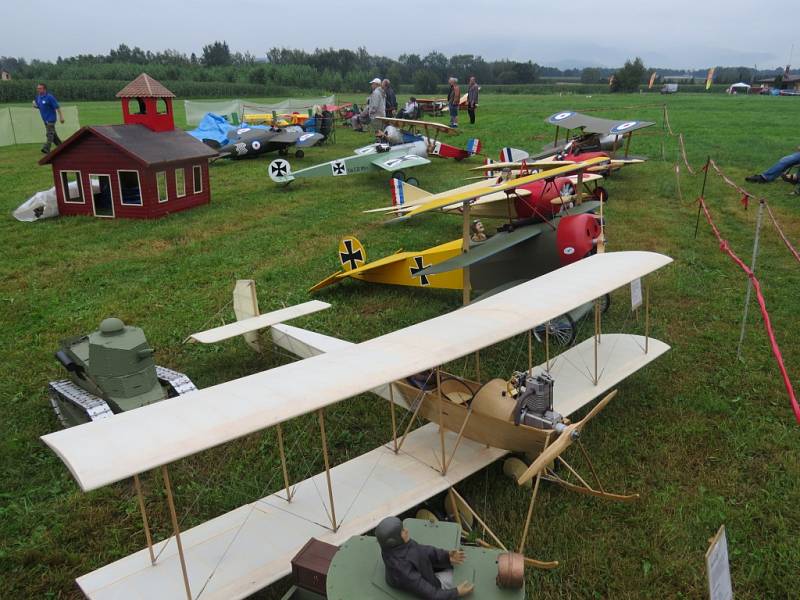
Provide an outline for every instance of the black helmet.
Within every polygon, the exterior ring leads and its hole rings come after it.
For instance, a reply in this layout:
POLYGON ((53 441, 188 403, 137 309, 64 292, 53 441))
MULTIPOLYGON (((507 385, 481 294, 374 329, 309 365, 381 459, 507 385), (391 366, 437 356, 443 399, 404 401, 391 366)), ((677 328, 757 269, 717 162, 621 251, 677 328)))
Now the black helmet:
POLYGON ((403 528, 402 522, 398 517, 391 516, 383 519, 378 525, 375 530, 375 536, 381 548, 385 550, 400 546, 403 542, 401 535, 403 528))

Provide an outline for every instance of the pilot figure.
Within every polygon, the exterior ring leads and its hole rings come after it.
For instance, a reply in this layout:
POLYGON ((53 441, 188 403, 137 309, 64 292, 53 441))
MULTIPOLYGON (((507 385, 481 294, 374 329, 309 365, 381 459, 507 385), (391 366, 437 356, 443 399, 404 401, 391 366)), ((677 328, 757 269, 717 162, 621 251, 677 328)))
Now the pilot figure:
POLYGON ((486 240, 487 236, 485 232, 485 228, 480 220, 474 220, 471 225, 470 229, 471 233, 471 241, 476 242, 482 242, 486 240))
POLYGON ((465 580, 455 588, 453 584, 453 565, 463 564, 466 555, 460 550, 447 551, 431 546, 419 544, 412 540, 407 529, 403 528, 402 521, 396 517, 387 517, 380 522, 375 531, 376 537, 381 549, 387 583, 394 588, 400 589, 424 600, 451 600, 468 595, 473 591, 473 584, 465 580))

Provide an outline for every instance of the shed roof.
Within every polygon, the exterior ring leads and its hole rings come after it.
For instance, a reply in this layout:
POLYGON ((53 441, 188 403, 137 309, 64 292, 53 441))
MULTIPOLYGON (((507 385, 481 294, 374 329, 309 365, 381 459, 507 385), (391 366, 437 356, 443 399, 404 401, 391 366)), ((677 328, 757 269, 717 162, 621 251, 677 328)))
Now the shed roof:
POLYGON ((143 125, 133 124, 123 125, 91 126, 83 127, 39 161, 39 165, 49 164, 59 153, 72 146, 88 135, 95 135, 120 150, 147 167, 168 163, 201 158, 206 159, 216 156, 217 152, 202 142, 181 130, 177 130, 155 133, 143 125))
POLYGON ((164 97, 173 98, 176 96, 162 84, 145 73, 142 73, 116 94, 117 98, 155 97, 164 97))

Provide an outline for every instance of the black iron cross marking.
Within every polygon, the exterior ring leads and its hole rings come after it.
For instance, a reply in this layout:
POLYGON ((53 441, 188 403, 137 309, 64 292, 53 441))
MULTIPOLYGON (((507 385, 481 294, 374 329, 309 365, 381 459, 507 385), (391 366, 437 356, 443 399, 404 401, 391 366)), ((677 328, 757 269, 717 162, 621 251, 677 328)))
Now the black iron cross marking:
POLYGON ((286 175, 287 167, 284 162, 277 162, 272 165, 272 174, 281 177, 286 175))
POLYGON ((351 270, 357 268, 357 262, 364 262, 363 254, 361 249, 353 250, 352 240, 347 239, 343 242, 347 252, 340 252, 340 261, 342 265, 349 264, 351 270))
POLYGON ((332 166, 333 167, 334 175, 343 175, 345 172, 345 167, 344 163, 339 162, 335 162, 332 166))
MULTIPOLYGON (((412 277, 416 277, 417 273, 432 265, 425 265, 423 260, 423 256, 415 256, 413 260, 415 261, 416 267, 410 267, 410 272, 412 277)), ((429 281, 427 275, 420 275, 420 282, 423 287, 429 285, 429 281)))

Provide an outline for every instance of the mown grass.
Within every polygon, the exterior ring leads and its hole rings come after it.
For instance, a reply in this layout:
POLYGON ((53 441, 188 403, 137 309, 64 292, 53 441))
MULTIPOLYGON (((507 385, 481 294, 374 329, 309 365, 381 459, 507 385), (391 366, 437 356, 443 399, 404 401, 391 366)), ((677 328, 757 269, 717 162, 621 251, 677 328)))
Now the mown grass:
MULTIPOLYGON (((634 140, 634 151, 654 158, 641 168, 630 168, 607 182, 612 197, 607 207, 609 250, 650 249, 674 256, 676 262, 653 279, 653 335, 674 346, 670 353, 625 383, 618 397, 586 431, 585 442, 608 488, 643 493, 639 504, 614 504, 543 486, 527 554, 562 562, 553 572, 528 571, 528 585, 541 598, 696 598, 706 596, 704 558, 708 540, 723 522, 728 530, 734 585, 738 598, 796 598, 800 496, 797 429, 754 304, 751 308, 743 363, 735 358, 746 280, 721 252, 703 221, 695 239, 696 204, 702 178, 681 173, 683 201, 679 200, 674 169, 678 144, 661 130, 661 110, 653 96, 483 96, 477 126, 462 123, 461 142, 474 133, 493 157, 502 145, 536 149, 553 134, 542 119, 560 109, 600 109, 602 117, 651 119, 659 123, 634 140)), ((395 227, 383 227, 379 218, 360 211, 389 201, 385 175, 300 181, 285 189, 273 186, 266 174, 266 159, 213 165, 211 205, 151 222, 65 218, 24 225, 8 216, 0 222, 4 253, 0 266, 0 316, 4 374, 0 381, 0 456, 0 589, 4 598, 79 597, 73 578, 143 547, 144 540, 131 485, 120 484, 82 495, 64 466, 37 438, 59 426, 45 397, 47 381, 63 376, 51 355, 61 338, 91 329, 111 314, 144 328, 161 364, 186 372, 201 387, 283 363, 281 354, 253 355, 237 340, 214 347, 182 344, 189 333, 233 317, 227 304, 235 278, 255 278, 263 311, 307 299, 306 288, 336 269, 335 249, 341 234, 357 234, 371 257, 436 244, 459 236, 460 222, 443 214, 395 227)), ((795 98, 676 96, 666 98, 673 129, 685 132, 690 162, 697 168, 710 154, 735 180, 764 167, 798 143, 785 134, 800 114, 795 98)), ((191 526, 281 487, 274 434, 269 430, 181 462, 171 470, 184 526, 191 526)), ((298 321, 299 325, 358 342, 458 307, 460 294, 343 283, 322 295, 334 308, 298 321)), ((789 372, 798 374, 797 311, 798 267, 768 224, 764 225, 758 269, 789 372)), ((328 431, 336 463, 385 441, 391 433, 386 404, 363 396, 328 410, 328 431)), ((503 539, 518 540, 529 496, 504 477, 498 463, 459 486, 503 539)), ((50 169, 37 166, 38 145, 0 148, 0 205, 6 215, 33 192, 52 186, 50 169)), ((756 210, 743 210, 735 193, 711 176, 705 193, 718 225, 742 258, 750 257, 756 210)), ((286 429, 293 477, 303 477, 322 468, 314 419, 303 417, 286 429)), ((799 198, 783 183, 760 187, 791 240, 800 240, 799 198)), ((506 376, 525 362, 523 340, 516 339, 484 352, 484 376, 506 376)), ((413 172, 424 188, 439 192, 462 182, 466 166, 448 160, 413 172)), ((156 537, 168 534, 169 522, 159 480, 148 474, 143 478, 156 537)), ((340 129, 337 144, 310 150, 298 166, 331 159, 367 141, 366 136, 340 129)), ((83 124, 120 122, 116 102, 79 104, 83 124)), ((626 308, 627 294, 618 290, 605 328, 642 329, 626 308)), ((285 583, 262 595, 274 597, 285 583)))

